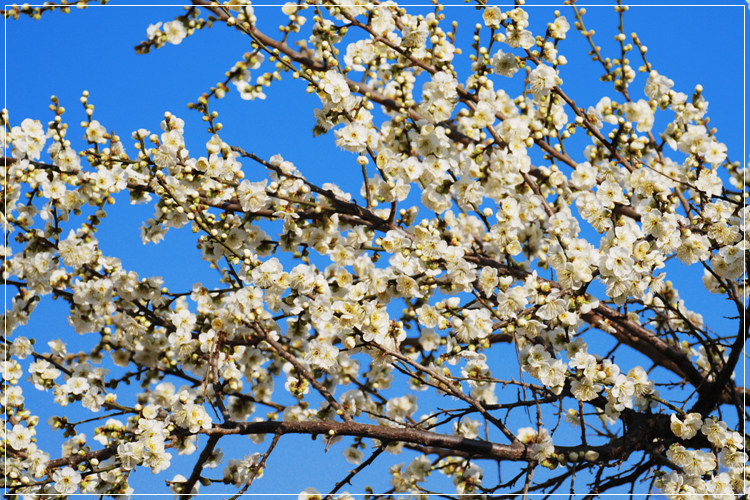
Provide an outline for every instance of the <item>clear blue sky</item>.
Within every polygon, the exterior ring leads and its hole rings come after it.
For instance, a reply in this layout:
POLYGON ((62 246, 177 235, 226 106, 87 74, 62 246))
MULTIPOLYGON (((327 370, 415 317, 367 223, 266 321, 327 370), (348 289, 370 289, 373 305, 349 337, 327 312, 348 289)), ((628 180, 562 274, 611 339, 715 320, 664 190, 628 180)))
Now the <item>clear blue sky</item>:
MULTIPOLYGON (((136 55, 132 47, 145 38, 148 24, 172 19, 183 12, 179 7, 117 7, 113 6, 45 15, 41 21, 6 21, 6 103, 13 126, 28 116, 45 124, 52 118, 48 108, 50 95, 55 94, 69 111, 65 114, 74 147, 83 148, 82 131, 77 124, 85 117, 79 99, 82 89, 90 90, 90 102, 97 107, 93 117, 119 134, 132 154, 130 132, 142 127, 157 132, 165 110, 185 119, 188 150, 200 152, 206 140, 205 125, 186 105, 217 82, 250 47, 247 37, 220 26, 145 55, 136 55)), ((626 34, 635 31, 649 48, 648 56, 655 69, 675 81, 675 90, 690 94, 697 83, 703 84, 712 123, 733 160, 747 161, 743 148, 743 63, 745 2, 731 0, 732 7, 653 7, 638 1, 626 16, 626 34)), ((241 101, 233 90, 226 99, 213 104, 224 126, 222 139, 266 158, 280 152, 314 182, 336 181, 349 192, 359 192, 360 174, 353 156, 336 148, 329 135, 314 139, 311 132, 314 122, 312 110, 320 104, 316 97, 305 94, 303 84, 288 78, 266 90, 266 101, 241 101)), ((159 246, 140 244, 140 222, 153 215, 152 206, 130 205, 120 199, 97 235, 104 253, 122 258, 123 266, 144 276, 161 275, 172 291, 188 290, 194 282, 215 283, 216 273, 199 264, 194 235, 189 230, 171 231, 159 246)), ((335 446, 324 456, 319 442, 311 443, 308 437, 286 436, 268 462, 265 477, 254 484, 254 492, 296 493, 311 485, 326 493, 351 467, 341 456, 342 445, 335 446)), ((582 106, 594 105, 604 94, 614 96, 608 85, 598 82, 599 67, 588 58, 586 41, 572 28, 559 50, 570 62, 563 70, 564 89, 582 106)), ((86 337, 77 337, 64 318, 65 306, 46 298, 36 311, 29 325, 16 333, 40 339, 38 345, 59 337, 77 346, 88 345, 86 337)), ((736 327, 720 318, 733 313, 722 300, 704 293, 696 272, 692 269, 672 278, 689 307, 699 312, 716 329, 736 327)), ((587 25, 597 31, 597 41, 611 57, 618 57, 612 37, 618 21, 611 7, 588 7, 587 25)), ((173 458, 173 464, 182 463, 186 466, 153 477, 147 470, 134 476, 135 493, 166 492, 163 481, 179 471, 187 476, 197 456, 173 458)), ((406 451, 399 457, 381 456, 370 472, 346 491, 362 493, 365 483, 388 489, 387 465, 412 460, 406 451)), ((446 9, 446 16, 459 19, 459 40, 467 41, 474 23, 482 21, 475 10, 462 5, 446 9)), ((534 34, 551 21, 553 8, 538 6, 542 2, 528 2, 534 34)), ((255 7, 261 29, 273 34, 280 18, 276 7, 255 7)), ((241 455, 265 451, 268 441, 258 447, 245 438, 232 442, 232 449, 241 455)), ((28 406, 35 410, 51 401, 51 393, 34 396, 34 389, 26 389, 28 406)), ((44 424, 40 426, 39 444, 61 442, 60 434, 43 433, 44 424)), ((258 165, 246 164, 248 178, 256 181, 265 175, 258 165)), ((497 474, 492 467, 485 467, 485 476, 497 474)), ((572 23, 573 13, 558 7, 572 23)), ((642 88, 645 78, 641 76, 633 87, 642 88)), ((75 404, 64 410, 76 416, 75 404)), ((229 443, 220 445, 230 457, 229 443)), ((220 468, 206 475, 219 477, 220 468)), ((127 390, 118 397, 127 401, 127 390)), ((454 491, 447 482, 445 491, 454 491)))

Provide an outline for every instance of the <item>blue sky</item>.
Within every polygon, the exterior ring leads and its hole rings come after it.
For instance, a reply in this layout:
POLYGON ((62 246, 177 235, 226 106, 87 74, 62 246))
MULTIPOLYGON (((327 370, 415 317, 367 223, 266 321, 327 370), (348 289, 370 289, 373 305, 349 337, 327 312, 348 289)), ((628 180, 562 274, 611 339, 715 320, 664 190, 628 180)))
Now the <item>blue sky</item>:
MULTIPOLYGON (((68 111, 64 117, 70 125, 73 146, 83 147, 82 131, 77 124, 85 117, 79 98, 84 88, 90 92, 89 102, 97 106, 93 117, 119 134, 132 154, 131 132, 141 127, 156 132, 166 110, 186 120, 187 149, 200 153, 208 136, 198 114, 185 106, 217 82, 250 47, 246 37, 220 26, 193 35, 178 46, 169 45, 146 55, 136 55, 132 47, 145 38, 148 24, 172 19, 182 13, 180 7, 118 7, 114 6, 46 15, 39 21, 6 21, 6 103, 13 126, 28 117, 46 122, 52 117, 48 109, 50 95, 57 95, 68 111)), ((745 161, 743 91, 745 2, 732 1, 729 7, 684 6, 656 7, 637 1, 626 17, 626 34, 634 30, 649 48, 648 57, 654 68, 675 81, 675 90, 691 94, 695 84, 702 83, 712 122, 733 160, 745 161)), ((280 152, 315 183, 334 181, 350 192, 359 193, 360 173, 354 156, 336 148, 329 136, 313 139, 313 109, 321 105, 315 96, 305 94, 303 83, 287 78, 266 90, 266 101, 241 101, 233 91, 224 100, 213 103, 223 124, 222 139, 266 158, 280 152)), ((125 267, 145 276, 162 275, 172 291, 188 290, 194 282, 215 283, 217 274, 199 265, 194 235, 189 231, 171 231, 160 245, 141 245, 139 227, 154 211, 150 205, 129 205, 121 199, 98 234, 103 252, 121 258, 125 267)), ((352 467, 343 460, 341 444, 324 455, 319 441, 310 446, 309 437, 286 436, 269 460, 265 477, 256 482, 255 492, 297 493, 308 485, 327 492, 352 467)), ((587 55, 587 42, 572 29, 559 49, 570 62, 561 72, 566 92, 582 107, 595 104, 603 94, 614 96, 608 84, 598 82, 599 68, 587 55)), ((733 313, 724 301, 704 293, 693 268, 672 278, 689 308, 699 311, 714 328, 736 328, 720 316, 733 313)), ((19 334, 44 339, 64 338, 74 345, 87 343, 66 325, 64 305, 46 299, 19 334)), ((618 22, 612 7, 589 7, 586 20, 606 54, 617 58, 613 37, 618 22)), ((387 465, 412 459, 406 452, 399 457, 380 457, 365 481, 355 481, 349 492, 361 492, 365 483, 387 488, 387 465)), ((459 19, 459 45, 466 47, 474 23, 482 21, 474 9, 462 5, 446 9, 446 16, 459 19)), ((171 479, 173 470, 155 477, 142 471, 132 483, 138 494, 164 490, 163 479, 171 479)), ((539 33, 551 19, 553 8, 540 6, 543 2, 528 2, 532 30, 539 33)), ((261 29, 272 34, 281 19, 276 7, 255 7, 261 29)), ((256 446, 246 439, 231 444, 238 453, 264 452, 267 444, 256 446)), ((266 175, 261 167, 247 163, 247 178, 257 181, 266 175)), ((60 436, 40 433, 39 442, 60 443, 60 436)), ((185 458, 182 473, 187 475, 196 456, 185 458)), ((646 79, 641 75, 634 85, 636 98, 646 79)), ((52 401, 50 393, 38 396, 39 403, 52 401)), ((573 14, 560 5, 559 9, 572 22, 573 14)), ((485 475, 497 474, 488 466, 485 475)), ((65 412, 77 413, 71 404, 65 412)), ((177 456, 172 463, 183 463, 177 456)))

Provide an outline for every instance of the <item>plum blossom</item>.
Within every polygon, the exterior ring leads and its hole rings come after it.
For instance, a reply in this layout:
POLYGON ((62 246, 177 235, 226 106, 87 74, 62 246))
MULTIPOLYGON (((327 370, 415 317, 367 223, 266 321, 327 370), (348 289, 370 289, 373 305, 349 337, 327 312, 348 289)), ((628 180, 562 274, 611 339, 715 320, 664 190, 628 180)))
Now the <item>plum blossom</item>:
POLYGON ((176 20, 168 22, 163 24, 163 30, 166 36, 166 40, 170 43, 178 46, 187 35, 187 31, 184 25, 181 21, 176 20))
POLYGON ((82 479, 81 475, 71 467, 67 466, 62 469, 58 469, 53 473, 52 478, 54 482, 54 488, 56 492, 62 495, 68 495, 76 492, 82 479))
POLYGON ((540 63, 529 75, 529 89, 535 97, 545 96, 549 94, 551 89, 558 84, 559 76, 558 78, 557 70, 549 66, 540 63))
POLYGON ((251 182, 247 180, 243 180, 237 188, 238 199, 243 210, 249 212, 256 212, 266 207, 269 201, 269 198, 266 192, 266 188, 268 183, 267 179, 261 182, 251 182))
POLYGON ((319 83, 319 87, 322 91, 325 98, 324 102, 327 100, 334 104, 338 104, 345 98, 350 95, 350 91, 345 79, 341 74, 334 70, 328 70, 320 81, 319 83))
POLYGON ((674 82, 670 79, 660 74, 654 70, 650 74, 648 79, 647 79, 644 91, 649 98, 657 100, 668 93, 670 89, 674 86, 674 82))
POLYGON ((500 50, 492 57, 492 66, 496 74, 498 74, 507 77, 511 77, 520 69, 515 55, 510 53, 506 53, 500 50))

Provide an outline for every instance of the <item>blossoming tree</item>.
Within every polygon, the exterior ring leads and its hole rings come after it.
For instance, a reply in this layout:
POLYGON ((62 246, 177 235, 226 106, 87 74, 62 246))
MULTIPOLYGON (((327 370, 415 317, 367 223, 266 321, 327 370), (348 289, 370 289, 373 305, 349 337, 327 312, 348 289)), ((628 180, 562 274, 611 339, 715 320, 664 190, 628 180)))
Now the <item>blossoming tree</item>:
MULTIPOLYGON (((312 436, 301 460, 338 449, 352 465, 322 495, 341 495, 347 484, 375 484, 379 494, 444 492, 451 481, 457 493, 524 495, 555 492, 659 491, 676 499, 692 493, 729 497, 745 492, 745 388, 735 378, 747 334, 745 301, 745 173, 708 125, 707 103, 699 86, 687 94, 650 64, 640 39, 622 28, 627 8, 617 5, 619 53, 607 58, 585 21, 585 9, 572 5, 550 17, 546 31, 531 33, 526 9, 476 5, 476 26, 459 26, 439 4, 420 14, 387 2, 296 2, 281 7, 286 20, 277 36, 262 28, 264 10, 234 2, 193 1, 180 17, 150 27, 136 51, 146 53, 209 28, 239 31, 252 49, 218 83, 188 107, 202 115, 210 130, 205 144, 185 144, 185 121, 166 112, 159 134, 136 129, 129 140, 94 119, 88 93, 83 92, 85 145, 76 150, 59 99, 52 97, 52 121, 12 120, 3 112, 5 233, 2 267, 10 302, 3 336, 4 486, 8 494, 149 493, 138 471, 169 472, 168 485, 175 493, 254 491, 277 444, 293 433, 312 436), (319 96, 314 132, 352 154, 350 166, 361 172, 359 192, 345 192, 338 184, 309 182, 304 166, 251 153, 253 144, 227 144, 213 104, 232 91, 247 100, 264 98, 264 88, 283 78, 299 80, 298 88, 319 96), (112 204, 127 202, 151 203, 156 213, 142 226, 143 243, 157 243, 169 229, 192 228, 205 264, 221 272, 220 283, 198 283, 190 290, 175 290, 159 277, 142 278, 100 249, 96 233, 112 204), (587 102, 573 102, 560 75, 566 37, 584 36, 611 92, 587 102), (74 353, 61 341, 46 346, 22 335, 37 304, 52 297, 67 304, 70 323, 92 348, 74 353), (699 311, 689 311, 666 273, 702 271, 702 288, 727 299, 737 329, 714 331, 699 311), (48 424, 69 438, 60 449, 46 446, 32 391, 52 393, 56 405, 83 408, 90 418, 53 417, 48 424), (456 47, 456 29, 474 30, 472 47, 456 47), (386 481, 367 474, 379 461, 388 463, 386 481), (176 454, 192 464, 175 471, 176 454), (512 81, 521 85, 517 96, 505 90, 512 81), (470 64, 470 75, 460 76, 459 64, 470 64), (137 394, 122 389, 136 380, 137 394)), ((55 7, 8 8, 4 17, 43 15, 55 7)))

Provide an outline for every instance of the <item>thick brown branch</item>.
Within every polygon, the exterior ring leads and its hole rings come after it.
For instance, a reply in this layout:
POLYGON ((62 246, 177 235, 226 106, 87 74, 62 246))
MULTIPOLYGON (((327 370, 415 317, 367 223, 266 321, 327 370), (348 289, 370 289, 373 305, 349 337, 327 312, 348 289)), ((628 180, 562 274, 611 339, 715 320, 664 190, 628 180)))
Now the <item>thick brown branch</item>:
MULTIPOLYGON (((326 421, 274 421, 252 422, 229 422, 217 425, 203 432, 212 435, 244 435, 273 433, 278 434, 301 434, 335 436, 349 436, 369 438, 387 442, 397 442, 443 449, 477 458, 500 460, 534 462, 530 448, 519 441, 509 445, 505 445, 477 439, 472 440, 458 436, 443 434, 411 428, 390 427, 354 422, 326 421)), ((596 446, 555 446, 556 454, 584 453, 590 451, 598 454, 595 461, 604 462, 624 458, 631 452, 646 444, 643 438, 647 432, 646 425, 630 431, 628 437, 615 440, 608 444, 596 446)))
POLYGON ((716 404, 721 398, 725 391, 742 353, 748 334, 748 328, 747 317, 750 307, 745 312, 745 317, 740 321, 740 325, 738 333, 734 343, 722 369, 716 377, 715 381, 707 384, 708 390, 701 392, 698 401, 691 410, 706 415, 711 412, 716 404))
POLYGON ((209 437, 205 447, 201 453, 196 463, 190 476, 182 486, 181 493, 191 495, 187 498, 192 498, 191 492, 196 483, 199 479, 204 466, 213 453, 213 451, 221 436, 213 435, 209 437))

